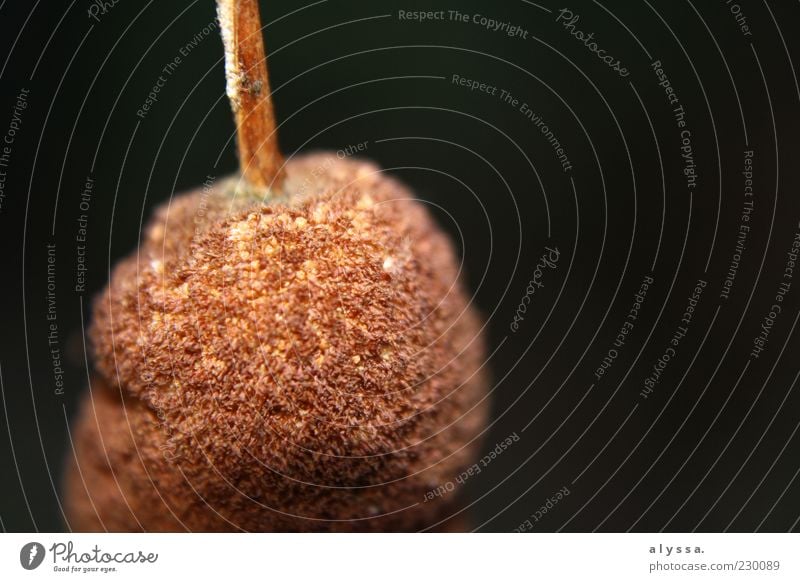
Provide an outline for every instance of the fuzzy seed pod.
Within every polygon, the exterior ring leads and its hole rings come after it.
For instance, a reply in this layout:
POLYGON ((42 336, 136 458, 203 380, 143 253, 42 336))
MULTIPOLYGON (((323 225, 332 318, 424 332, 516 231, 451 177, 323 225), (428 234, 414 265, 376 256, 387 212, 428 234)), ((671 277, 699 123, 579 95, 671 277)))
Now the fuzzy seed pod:
POLYGON ((90 332, 98 373, 75 426, 76 460, 67 472, 65 500, 70 526, 77 530, 146 531, 401 531, 425 528, 454 513, 456 492, 430 498, 429 492, 455 479, 473 461, 486 415, 485 354, 479 320, 460 282, 459 265, 451 243, 411 192, 369 163, 316 154, 290 160, 285 167, 284 197, 265 205, 236 196, 232 181, 224 181, 211 191, 190 193, 157 210, 138 250, 116 267, 108 288, 97 298, 90 332))

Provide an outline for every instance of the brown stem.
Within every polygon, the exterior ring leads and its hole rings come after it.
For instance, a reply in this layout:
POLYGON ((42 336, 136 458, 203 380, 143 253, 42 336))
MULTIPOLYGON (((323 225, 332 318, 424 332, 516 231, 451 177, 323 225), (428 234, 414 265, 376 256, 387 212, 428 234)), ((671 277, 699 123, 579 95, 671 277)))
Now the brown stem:
POLYGON ((264 44, 262 39, 258 0, 217 0, 217 10, 225 51, 225 61, 227 92, 236 120, 239 157, 242 176, 249 186, 267 194, 269 190, 280 191, 284 176, 283 168, 284 160, 279 148, 273 107, 267 72, 264 44))

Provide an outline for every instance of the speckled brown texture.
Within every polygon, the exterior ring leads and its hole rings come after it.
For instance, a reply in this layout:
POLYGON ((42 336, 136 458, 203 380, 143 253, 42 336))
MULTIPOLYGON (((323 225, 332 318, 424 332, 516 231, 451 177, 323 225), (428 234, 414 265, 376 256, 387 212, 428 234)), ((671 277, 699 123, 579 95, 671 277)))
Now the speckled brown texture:
POLYGON ((91 332, 99 377, 76 425, 75 443, 81 472, 74 464, 67 477, 65 498, 71 527, 79 530, 97 530, 398 531, 425 528, 452 512, 455 494, 425 503, 425 493, 455 478, 473 459, 486 412, 483 344, 477 318, 460 283, 456 257, 448 240, 410 193, 371 164, 320 154, 289 161, 285 188, 294 195, 292 206, 234 203, 222 192, 185 194, 157 212, 138 251, 115 268, 109 289, 97 298, 91 332))

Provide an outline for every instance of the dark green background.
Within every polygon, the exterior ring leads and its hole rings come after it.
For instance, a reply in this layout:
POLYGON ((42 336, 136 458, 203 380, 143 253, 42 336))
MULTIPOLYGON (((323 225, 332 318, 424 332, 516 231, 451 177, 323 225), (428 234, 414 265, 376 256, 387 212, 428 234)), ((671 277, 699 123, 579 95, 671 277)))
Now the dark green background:
MULTIPOLYGON (((621 58, 632 74, 620 79, 555 22, 555 15, 523 1, 459 1, 456 9, 518 24, 529 31, 529 39, 511 38, 466 22, 400 22, 397 10, 455 10, 456 3, 330 0, 306 5, 284 1, 262 2, 271 78, 284 153, 338 148, 368 140, 368 155, 412 186, 457 240, 476 299, 491 323, 494 423, 486 439, 487 449, 536 418, 518 442, 465 487, 474 526, 487 531, 512 531, 565 484, 573 493, 536 525, 536 530, 660 530, 698 483, 699 488, 668 528, 691 531, 710 508, 699 529, 752 531, 770 511, 762 529, 784 531, 794 526, 800 511, 798 396, 793 390, 799 345, 789 333, 797 312, 800 283, 790 296, 763 358, 752 362, 734 391, 753 338, 770 303, 800 214, 797 169, 799 96, 789 59, 800 62, 794 31, 800 22, 800 7, 790 2, 741 2, 754 35, 744 38, 724 2, 604 2, 629 31, 598 3, 574 1, 568 5, 608 52, 621 58), (682 183, 678 133, 647 56, 633 35, 664 65, 690 119, 701 184, 691 200, 682 183), (733 250, 740 211, 742 150, 756 150, 757 198, 753 227, 730 301, 717 299, 733 250), (638 399, 641 382, 666 346, 695 281, 702 276, 710 282, 689 336, 652 400, 638 399), (584 395, 658 249, 654 288, 635 334, 609 376, 584 395), (452 84, 453 73, 505 88, 542 115, 568 152, 574 171, 564 174, 546 140, 521 113, 499 99, 452 84), (558 245, 564 262, 515 335, 508 328, 545 244, 558 245), (638 401, 639 406, 619 433, 620 426, 638 401), (575 486, 571 482, 599 454, 575 486)), ((120 1, 96 22, 86 16, 90 2, 0 3, 0 56, 7 61, 1 75, 0 133, 5 132, 19 88, 30 88, 30 101, 14 149, 0 222, 3 264, 1 362, 4 414, 0 419, 0 518, 6 531, 63 529, 57 495, 62 461, 69 448, 67 422, 87 381, 81 332, 91 298, 106 282, 110 263, 135 248, 142 221, 156 204, 205 180, 234 171, 233 122, 225 96, 221 41, 213 32, 183 59, 144 121, 135 115, 165 65, 216 16, 212 0, 189 3, 120 1), (46 335, 46 243, 58 246, 58 319, 63 353, 68 355, 65 396, 54 395, 46 335), (73 292, 77 206, 87 175, 96 180, 89 223, 88 293, 73 292)))

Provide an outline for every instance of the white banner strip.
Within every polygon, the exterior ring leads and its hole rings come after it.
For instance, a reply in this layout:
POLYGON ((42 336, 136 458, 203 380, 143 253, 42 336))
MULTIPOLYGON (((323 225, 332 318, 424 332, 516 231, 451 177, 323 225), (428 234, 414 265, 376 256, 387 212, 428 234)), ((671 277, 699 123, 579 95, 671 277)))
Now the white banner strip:
POLYGON ((739 580, 800 581, 800 534, 340 534, 0 534, 0 580, 47 580, 51 579, 135 581, 148 580, 186 580, 189 574, 204 580, 231 582, 254 578, 269 580, 381 581, 440 580, 611 580, 615 581, 668 580, 739 580))

